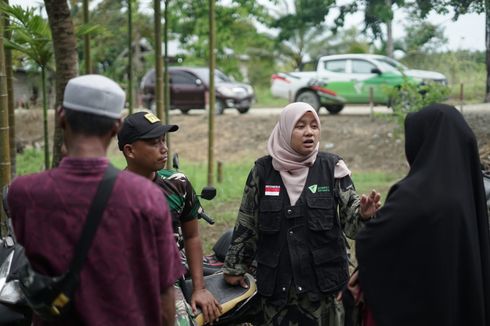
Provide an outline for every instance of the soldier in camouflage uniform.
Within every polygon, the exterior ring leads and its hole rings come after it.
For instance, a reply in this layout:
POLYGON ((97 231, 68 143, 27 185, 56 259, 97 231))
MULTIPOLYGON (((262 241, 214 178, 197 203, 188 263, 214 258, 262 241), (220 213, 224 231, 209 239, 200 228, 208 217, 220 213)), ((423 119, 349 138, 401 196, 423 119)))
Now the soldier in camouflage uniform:
POLYGON ((374 191, 368 196, 358 197, 350 176, 350 172, 341 158, 333 154, 318 152, 320 132, 320 122, 314 109, 306 103, 292 103, 284 108, 268 143, 269 155, 257 160, 247 179, 231 245, 227 254, 224 267, 225 279, 229 284, 246 286, 243 276, 255 258, 257 265, 257 284, 260 301, 254 325, 318 325, 343 326, 344 318, 340 294, 348 280, 348 263, 344 234, 353 239, 362 225, 362 221, 372 217, 379 206, 380 195, 374 191))
POLYGON ((202 311, 206 321, 213 321, 218 317, 221 311, 221 307, 215 298, 204 286, 202 261, 203 254, 197 219, 200 204, 192 185, 184 174, 174 171, 163 169, 168 159, 165 138, 165 133, 177 131, 178 125, 162 125, 157 117, 148 112, 138 112, 126 118, 118 135, 119 146, 127 161, 127 169, 152 180, 162 189, 165 195, 172 215, 174 232, 176 236, 176 240, 186 263, 192 279, 193 289, 190 306, 177 283, 175 287, 176 305, 176 326, 196 325, 193 317, 198 307, 202 311))

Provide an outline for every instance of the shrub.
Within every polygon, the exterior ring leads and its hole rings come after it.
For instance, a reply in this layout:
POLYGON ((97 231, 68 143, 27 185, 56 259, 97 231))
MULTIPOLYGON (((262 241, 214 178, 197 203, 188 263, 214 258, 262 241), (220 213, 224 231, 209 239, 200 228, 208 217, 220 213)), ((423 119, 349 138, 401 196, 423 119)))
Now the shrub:
POLYGON ((402 133, 406 115, 410 112, 415 112, 430 104, 442 102, 447 99, 450 93, 450 88, 444 85, 438 83, 418 84, 405 80, 403 84, 398 88, 394 88, 390 93, 390 102, 393 113, 391 117, 397 124, 395 133, 399 138, 402 133))

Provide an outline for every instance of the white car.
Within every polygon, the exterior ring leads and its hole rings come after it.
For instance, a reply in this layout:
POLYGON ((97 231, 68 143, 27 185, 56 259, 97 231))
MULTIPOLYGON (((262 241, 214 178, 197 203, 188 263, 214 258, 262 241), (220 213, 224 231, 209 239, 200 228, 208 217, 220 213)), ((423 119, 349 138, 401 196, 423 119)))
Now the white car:
MULTIPOLYGON (((381 68, 380 65, 382 66, 386 64, 396 69, 405 75, 421 82, 436 82, 447 85, 447 80, 446 76, 438 72, 423 70, 411 69, 394 59, 383 55, 371 54, 343 54, 339 55, 332 55, 320 57, 318 62, 317 73, 322 73, 320 72, 328 73, 328 66, 332 66, 334 63, 338 65, 344 62, 350 61, 352 66, 352 60, 362 60, 375 65, 376 67, 381 68)), ((351 77, 355 77, 356 72, 352 71, 343 71, 346 73, 351 74, 351 77)))
POLYGON ((330 113, 338 113, 342 108, 344 103, 368 103, 370 98, 369 91, 373 88, 373 102, 381 104, 390 104, 389 89, 398 87, 406 80, 413 83, 420 84, 434 82, 447 85, 447 79, 443 74, 436 72, 410 69, 395 60, 385 56, 372 54, 342 54, 319 57, 316 71, 282 73, 272 74, 271 92, 273 96, 287 99, 291 101, 303 101, 309 103, 317 110, 324 105, 330 113), (312 84, 322 86, 323 93, 318 93, 318 90, 310 88, 312 84), (328 92, 330 97, 325 100, 324 92, 328 92), (338 103, 331 103, 332 95, 338 103))

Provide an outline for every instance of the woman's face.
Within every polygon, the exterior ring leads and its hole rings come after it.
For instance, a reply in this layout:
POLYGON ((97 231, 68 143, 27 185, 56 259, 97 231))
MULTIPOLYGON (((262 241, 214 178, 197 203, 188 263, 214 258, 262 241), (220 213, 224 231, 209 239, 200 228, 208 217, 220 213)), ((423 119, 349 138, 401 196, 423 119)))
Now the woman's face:
POLYGON ((312 153, 316 148, 319 141, 320 131, 318 123, 314 115, 310 112, 306 112, 297 122, 292 132, 291 139, 291 148, 300 154, 306 156, 312 153))

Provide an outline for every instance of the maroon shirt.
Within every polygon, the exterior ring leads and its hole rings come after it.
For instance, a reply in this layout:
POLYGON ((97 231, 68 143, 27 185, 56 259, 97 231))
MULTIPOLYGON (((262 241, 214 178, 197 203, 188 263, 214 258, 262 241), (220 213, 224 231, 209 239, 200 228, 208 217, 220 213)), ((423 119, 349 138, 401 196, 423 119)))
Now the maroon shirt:
MULTIPOLYGON (((150 181, 124 170, 118 176, 98 229, 80 275, 80 283, 75 295, 75 312, 58 325, 161 325, 160 293, 172 285, 183 272, 171 226, 171 218, 161 190, 150 181)), ((19 242, 25 247, 26 254, 35 270, 46 275, 55 276, 65 273, 72 259, 74 248, 80 237, 87 213, 108 162, 106 158, 87 159, 65 158, 57 168, 40 173, 16 178, 10 187, 8 197, 15 233, 19 242)), ((35 325, 48 325, 45 321, 35 320, 35 325)))

